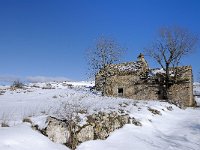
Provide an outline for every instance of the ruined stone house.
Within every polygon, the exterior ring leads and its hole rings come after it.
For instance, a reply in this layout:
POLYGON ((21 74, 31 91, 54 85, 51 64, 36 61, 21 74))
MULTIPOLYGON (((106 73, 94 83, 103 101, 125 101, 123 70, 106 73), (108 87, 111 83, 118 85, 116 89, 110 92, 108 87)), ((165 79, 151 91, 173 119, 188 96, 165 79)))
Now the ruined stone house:
MULTIPOLYGON (((138 100, 163 100, 163 94, 164 90, 163 85, 163 77, 164 71, 161 69, 150 69, 146 60, 145 59, 143 54, 139 54, 137 62, 130 62, 118 64, 112 64, 105 67, 105 69, 101 69, 96 75, 95 80, 95 85, 96 89, 103 92, 107 96, 121 97, 133 99, 138 100)), ((168 99, 173 102, 178 103, 184 106, 194 106, 193 89, 193 81, 192 66, 182 66, 176 68, 177 73, 176 74, 177 78, 169 88, 168 99)), ((171 70, 171 76, 174 77, 174 72, 175 71, 171 70)))

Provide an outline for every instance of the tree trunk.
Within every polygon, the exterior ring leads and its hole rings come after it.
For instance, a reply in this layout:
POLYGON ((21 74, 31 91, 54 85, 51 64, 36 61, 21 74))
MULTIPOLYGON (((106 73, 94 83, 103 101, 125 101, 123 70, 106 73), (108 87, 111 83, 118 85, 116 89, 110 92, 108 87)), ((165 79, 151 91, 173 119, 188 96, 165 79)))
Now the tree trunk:
POLYGON ((105 91, 106 87, 105 89, 106 85, 106 81, 107 73, 106 66, 103 67, 103 73, 104 71, 103 76, 103 83, 102 96, 105 96, 106 91, 105 93, 105 91))
POLYGON ((164 93, 164 99, 167 99, 168 101, 169 96, 168 98, 169 84, 169 63, 166 63, 166 73, 165 78, 165 82, 164 86, 165 84, 164 93))

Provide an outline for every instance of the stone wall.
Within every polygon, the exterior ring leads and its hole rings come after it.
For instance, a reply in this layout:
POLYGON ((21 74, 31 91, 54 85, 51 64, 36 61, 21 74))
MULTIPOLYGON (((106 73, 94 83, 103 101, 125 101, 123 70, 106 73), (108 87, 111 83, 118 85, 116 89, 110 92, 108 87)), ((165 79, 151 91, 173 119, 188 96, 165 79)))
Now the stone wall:
MULTIPOLYGON (((102 78, 102 74, 97 74, 95 82, 96 88, 98 90, 102 91, 104 90, 104 95, 117 97, 121 97, 140 100, 140 99, 149 100, 158 100, 163 99, 163 83, 161 83, 160 78, 159 76, 155 75, 151 76, 151 77, 147 75, 147 70, 144 71, 140 69, 136 71, 128 73, 118 72, 102 78), (103 86, 103 90, 102 89, 103 86)), ((193 82, 192 67, 190 66, 185 66, 181 67, 177 67, 177 80, 170 86, 168 99, 169 98, 171 102, 178 103, 182 105, 180 106, 186 106, 186 107, 195 105, 194 104, 193 91, 193 82)))
POLYGON ((124 114, 119 114, 116 112, 104 113, 106 112, 101 112, 87 116, 86 122, 83 124, 77 123, 79 122, 69 122, 66 120, 62 120, 52 117, 48 117, 47 120, 47 127, 44 129, 40 130, 41 132, 54 142, 57 143, 64 144, 72 149, 75 149, 77 145, 78 145, 83 142, 91 140, 100 139, 104 140, 105 139, 115 130, 120 128, 126 124, 134 124, 137 126, 141 126, 142 124, 134 118, 124 114))
POLYGON ((170 87, 169 92, 169 99, 176 103, 178 103, 182 105, 183 106, 191 106, 195 105, 195 103, 193 95, 193 82, 192 67, 190 66, 184 66, 186 67, 181 67, 179 73, 180 71, 178 81, 170 87))
POLYGON ((131 76, 131 81, 133 77, 134 78, 138 78, 135 80, 140 80, 141 78, 146 76, 149 70, 148 66, 146 61, 142 59, 135 62, 130 62, 119 64, 111 64, 107 66, 103 69, 102 69, 96 74, 95 79, 95 86, 97 90, 102 91, 106 85, 106 84, 109 85, 110 77, 120 77, 131 76))
POLYGON ((105 93, 107 96, 111 96, 118 97, 118 96, 126 98, 135 99, 139 100, 144 99, 148 100, 149 99, 159 99, 159 85, 157 84, 153 84, 149 83, 145 80, 143 80, 138 76, 131 74, 133 75, 119 76, 113 76, 106 79, 105 92, 105 93), (124 89, 123 90, 123 95, 119 95, 118 90, 120 88, 124 89))

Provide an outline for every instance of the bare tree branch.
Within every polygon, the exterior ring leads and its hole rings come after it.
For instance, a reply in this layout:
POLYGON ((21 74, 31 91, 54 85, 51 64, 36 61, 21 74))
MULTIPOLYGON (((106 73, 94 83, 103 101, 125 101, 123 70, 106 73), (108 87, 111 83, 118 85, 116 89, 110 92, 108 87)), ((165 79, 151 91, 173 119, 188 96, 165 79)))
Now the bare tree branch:
POLYGON ((197 46, 198 39, 197 35, 194 34, 185 29, 178 27, 176 27, 168 28, 165 27, 160 29, 158 38, 150 47, 145 49, 147 55, 148 55, 154 59, 155 59, 158 64, 165 70, 165 83, 166 91, 167 91, 169 87, 170 73, 169 68, 173 69, 174 71, 175 77, 174 75, 174 80, 176 80, 176 73, 177 75, 176 68, 180 62, 183 57, 188 55, 194 51, 196 44, 197 46))
POLYGON ((101 69, 105 68, 107 65, 119 62, 122 55, 124 51, 124 47, 123 49, 116 41, 111 38, 104 37, 102 36, 103 37, 98 37, 96 41, 95 45, 87 50, 87 58, 90 75, 90 77, 96 75, 97 72, 101 69))

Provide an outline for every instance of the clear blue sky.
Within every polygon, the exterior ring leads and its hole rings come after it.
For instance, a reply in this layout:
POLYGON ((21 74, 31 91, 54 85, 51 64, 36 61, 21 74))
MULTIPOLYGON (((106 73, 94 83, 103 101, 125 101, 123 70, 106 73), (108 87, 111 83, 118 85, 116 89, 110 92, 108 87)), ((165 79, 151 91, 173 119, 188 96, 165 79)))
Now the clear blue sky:
MULTIPOLYGON (((82 80, 86 79, 87 68, 85 58, 85 50, 92 45, 96 37, 100 35, 111 36, 117 40, 121 45, 128 48, 123 60, 126 61, 134 61, 143 48, 149 45, 154 38, 158 29, 163 26, 181 26, 187 28, 193 32, 200 34, 200 0, 0 0, 0 76, 17 76, 21 77, 34 76, 61 76, 76 80, 82 80)), ((198 47, 197 52, 184 59, 182 65, 192 64, 193 68, 195 80, 200 69, 200 48, 198 47)), ((150 63, 151 67, 157 66, 151 61, 150 63)))

